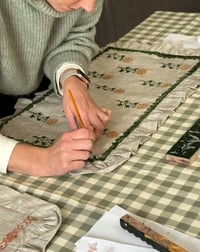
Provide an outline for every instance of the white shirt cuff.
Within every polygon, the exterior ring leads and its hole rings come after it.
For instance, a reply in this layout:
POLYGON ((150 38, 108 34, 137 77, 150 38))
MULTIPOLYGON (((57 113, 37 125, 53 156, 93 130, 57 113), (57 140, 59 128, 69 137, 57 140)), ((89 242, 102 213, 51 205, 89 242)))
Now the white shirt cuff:
POLYGON ((76 64, 70 63, 64 63, 57 69, 56 76, 56 88, 59 95, 63 96, 63 91, 61 87, 60 86, 60 82, 59 84, 60 78, 60 77, 63 72, 64 71, 70 68, 76 69, 80 69, 82 72, 86 72, 83 69, 83 68, 76 64))
POLYGON ((6 172, 7 174, 7 169, 9 160, 13 150, 15 146, 18 142, 15 140, 9 138, 2 135, 0 135, 0 151, 1 155, 0 162, 0 172, 5 174, 6 172))

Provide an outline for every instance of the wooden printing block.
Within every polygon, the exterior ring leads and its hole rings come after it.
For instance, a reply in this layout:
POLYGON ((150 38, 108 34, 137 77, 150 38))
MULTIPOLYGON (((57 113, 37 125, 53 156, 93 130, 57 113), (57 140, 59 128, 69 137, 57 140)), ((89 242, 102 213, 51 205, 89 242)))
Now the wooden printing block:
POLYGON ((189 130, 185 132, 185 133, 172 147, 167 153, 166 157, 169 162, 182 164, 185 165, 191 165, 193 161, 195 161, 200 153, 200 119, 198 119, 189 130))
POLYGON ((120 218, 120 224, 122 228, 126 230, 130 233, 132 233, 137 237, 149 244, 153 246, 152 247, 161 252, 188 252, 186 249, 175 243, 171 241, 162 235, 158 233, 152 229, 148 227, 142 222, 141 222, 128 214, 126 214, 120 218))

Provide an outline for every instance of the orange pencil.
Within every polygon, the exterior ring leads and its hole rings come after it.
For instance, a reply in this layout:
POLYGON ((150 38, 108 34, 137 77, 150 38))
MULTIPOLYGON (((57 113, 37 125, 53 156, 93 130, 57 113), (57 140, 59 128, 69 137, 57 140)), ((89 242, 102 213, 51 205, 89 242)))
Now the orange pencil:
MULTIPOLYGON (((81 128, 85 128, 85 126, 82 119, 77 105, 74 97, 71 90, 69 89, 68 88, 69 95, 73 105, 76 112, 76 116, 79 124, 81 127, 81 128)), ((91 152, 92 156, 89 158, 96 159, 96 156, 92 153, 94 152, 91 152)))
POLYGON ((68 93, 69 91, 69 95, 73 105, 76 112, 76 116, 79 124, 81 127, 81 128, 85 128, 85 126, 82 119, 77 105, 74 97, 71 90, 69 88, 68 93))

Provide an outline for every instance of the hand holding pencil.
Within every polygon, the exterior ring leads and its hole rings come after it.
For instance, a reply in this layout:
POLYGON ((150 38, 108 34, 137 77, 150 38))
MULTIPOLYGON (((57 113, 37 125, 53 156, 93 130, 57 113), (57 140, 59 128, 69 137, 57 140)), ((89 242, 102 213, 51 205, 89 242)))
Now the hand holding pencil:
POLYGON ((81 106, 82 100, 84 100, 84 96, 83 94, 83 99, 77 99, 76 100, 74 94, 71 89, 68 89, 68 96, 70 99, 74 113, 75 118, 76 122, 78 128, 86 128, 94 131, 95 134, 97 139, 102 135, 104 129, 106 124, 110 119, 111 115, 111 111, 103 108, 101 109, 94 104, 94 102, 89 103, 90 107, 89 106, 90 110, 89 109, 87 113, 85 111, 81 114, 81 109, 85 106, 81 106), (82 115, 86 115, 88 116, 84 117, 82 115))

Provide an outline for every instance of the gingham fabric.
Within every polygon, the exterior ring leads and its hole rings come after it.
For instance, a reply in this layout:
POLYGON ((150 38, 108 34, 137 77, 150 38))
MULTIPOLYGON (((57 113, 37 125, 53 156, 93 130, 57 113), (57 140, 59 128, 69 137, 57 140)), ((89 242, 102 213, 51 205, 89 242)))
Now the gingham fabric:
POLYGON ((179 33, 187 35, 198 35, 199 33, 199 27, 200 17, 198 13, 171 12, 156 11, 155 13, 150 16, 144 21, 120 39, 119 40, 119 41, 124 42, 128 41, 133 38, 136 40, 139 40, 144 42, 151 43, 151 44, 156 41, 161 40, 169 33, 179 33))
MULTIPOLYGON (((199 118, 200 112, 200 106, 199 102, 200 94, 200 90, 198 90, 182 104, 148 141, 140 147, 138 153, 127 162, 112 172, 105 174, 93 174, 74 176, 67 175, 55 178, 40 178, 10 173, 7 175, 0 175, 0 183, 11 187, 21 192, 25 192, 45 200, 56 204, 62 211, 63 222, 59 230, 47 249, 48 252, 68 252, 73 251, 75 242, 87 232, 106 210, 110 210, 114 205, 118 205, 131 212, 140 216, 157 222, 182 232, 193 237, 200 238, 200 185, 199 181, 200 175, 200 158, 190 166, 184 167, 180 165, 176 165, 168 164, 165 159, 165 153, 195 121, 199 118)), ((173 32, 193 35, 198 33, 200 14, 163 12, 155 12, 155 13, 125 36, 120 41, 120 43, 125 42, 134 38, 151 44, 164 37, 169 33, 173 32)))

